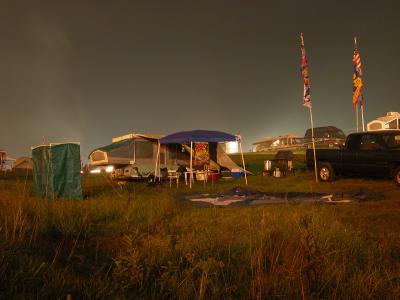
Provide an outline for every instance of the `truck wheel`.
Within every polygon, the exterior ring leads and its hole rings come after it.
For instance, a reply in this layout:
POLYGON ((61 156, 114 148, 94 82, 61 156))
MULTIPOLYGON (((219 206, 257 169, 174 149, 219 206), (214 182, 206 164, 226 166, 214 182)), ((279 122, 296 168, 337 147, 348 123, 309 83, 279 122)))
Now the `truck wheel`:
POLYGON ((318 165, 318 178, 323 182, 329 182, 334 180, 334 172, 332 167, 330 163, 321 163, 319 164, 318 165))
POLYGON ((397 185, 400 185, 400 167, 397 167, 394 172, 393 175, 394 180, 397 185))

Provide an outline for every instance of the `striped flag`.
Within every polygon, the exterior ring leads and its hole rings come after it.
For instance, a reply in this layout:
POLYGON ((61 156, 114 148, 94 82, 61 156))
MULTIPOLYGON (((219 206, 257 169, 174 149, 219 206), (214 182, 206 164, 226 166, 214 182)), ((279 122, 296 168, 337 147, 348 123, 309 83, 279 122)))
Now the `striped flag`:
POLYGON ((363 85, 362 76, 361 62, 360 55, 357 48, 356 40, 355 40, 353 56, 353 66, 354 70, 353 77, 353 97, 352 99, 353 105, 355 108, 358 102, 361 106, 363 106, 363 102, 362 89, 363 85))
POLYGON ((303 78, 304 85, 303 98, 303 105, 309 108, 311 108, 312 107, 310 91, 310 84, 308 70, 308 66, 305 49, 304 44, 303 34, 301 32, 301 50, 302 54, 301 63, 301 71, 303 78))

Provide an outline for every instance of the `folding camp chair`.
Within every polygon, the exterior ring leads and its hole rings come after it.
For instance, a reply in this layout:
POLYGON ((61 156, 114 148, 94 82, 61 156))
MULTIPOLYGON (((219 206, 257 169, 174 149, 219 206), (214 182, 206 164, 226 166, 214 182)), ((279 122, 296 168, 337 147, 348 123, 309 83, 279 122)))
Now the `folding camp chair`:
POLYGON ((172 186, 172 181, 175 180, 176 182, 177 188, 179 187, 179 183, 180 173, 175 170, 168 170, 168 174, 167 176, 169 180, 170 189, 172 186))

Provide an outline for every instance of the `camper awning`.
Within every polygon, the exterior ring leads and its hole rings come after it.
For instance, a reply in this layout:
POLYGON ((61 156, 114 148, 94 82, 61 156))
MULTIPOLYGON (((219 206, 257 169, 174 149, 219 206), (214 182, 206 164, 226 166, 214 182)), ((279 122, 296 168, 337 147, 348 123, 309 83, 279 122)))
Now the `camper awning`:
POLYGON ((109 152, 115 149, 118 149, 124 147, 130 147, 131 144, 133 144, 134 139, 125 139, 127 140, 123 140, 116 142, 110 144, 102 147, 97 148, 91 151, 88 157, 89 157, 89 159, 93 152, 98 151, 109 152))
POLYGON ((200 130, 196 130, 192 131, 183 131, 168 135, 160 139, 160 144, 170 144, 175 143, 180 144, 194 142, 221 142, 234 141, 238 140, 237 136, 223 132, 218 131, 200 130))

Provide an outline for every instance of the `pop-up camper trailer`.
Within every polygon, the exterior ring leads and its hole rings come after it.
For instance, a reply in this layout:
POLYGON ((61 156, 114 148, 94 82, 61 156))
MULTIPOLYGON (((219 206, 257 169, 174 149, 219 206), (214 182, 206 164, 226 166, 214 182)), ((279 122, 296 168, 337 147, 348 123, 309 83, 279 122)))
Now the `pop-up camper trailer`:
MULTIPOLYGON (((160 144, 159 163, 157 163, 158 146, 161 136, 157 135, 149 135, 135 133, 113 138, 111 144, 95 149, 89 154, 90 169, 100 172, 100 168, 112 172, 111 179, 118 180, 143 179, 154 177, 156 169, 176 169, 182 165, 189 168, 190 162, 190 146, 179 143, 160 144)), ((219 144, 215 143, 210 146, 210 166, 218 169, 222 166, 230 170, 235 169, 240 169, 229 157, 219 144)))
MULTIPOLYGON (((154 176, 158 147, 159 135, 151 135, 134 133, 118 137, 112 139, 112 143, 106 146, 98 148, 92 151, 89 156, 90 164, 91 168, 102 168, 109 167, 105 169, 112 171, 112 178, 116 180, 143 179, 154 176)), ((170 168, 179 165, 187 165, 189 162, 189 154, 183 149, 181 145, 176 144, 174 145, 163 145, 160 149, 160 168, 170 168)))

